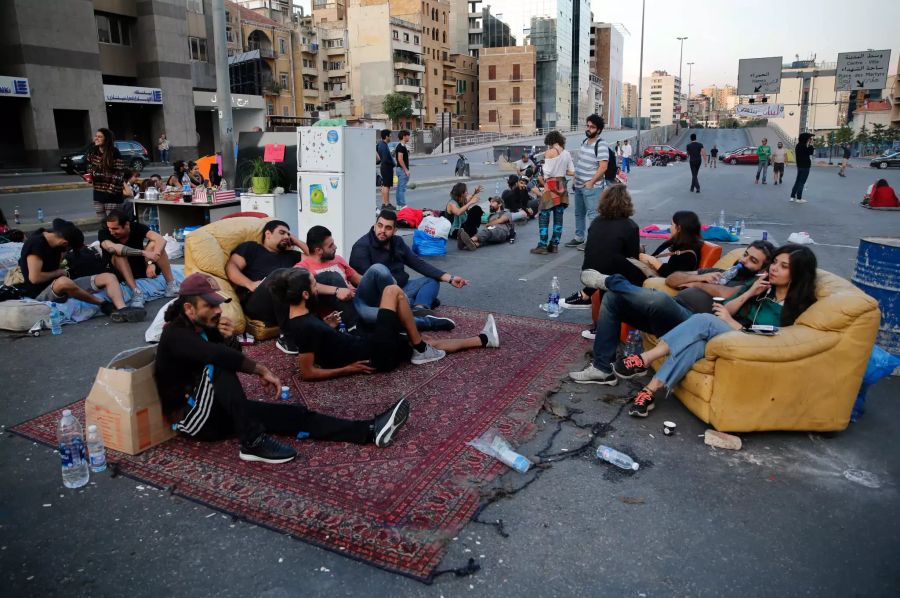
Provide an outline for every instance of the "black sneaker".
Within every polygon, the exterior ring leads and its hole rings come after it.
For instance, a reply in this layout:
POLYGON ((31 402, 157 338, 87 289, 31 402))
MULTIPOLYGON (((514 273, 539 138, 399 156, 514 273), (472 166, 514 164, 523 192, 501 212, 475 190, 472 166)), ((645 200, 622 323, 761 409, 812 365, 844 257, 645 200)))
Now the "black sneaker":
POLYGON ((560 301, 560 307, 571 309, 587 309, 591 308, 592 304, 590 296, 586 298, 582 296, 580 291, 576 291, 564 299, 560 301))
POLYGON ((291 355, 295 355, 299 354, 299 349, 292 339, 289 338, 282 334, 279 337, 276 342, 276 347, 281 351, 286 354, 291 355))
POLYGON ((411 309, 413 316, 418 317, 434 316, 436 315, 434 311, 430 309, 423 307, 413 307, 411 309))
POLYGON ((613 371, 618 378, 625 379, 630 379, 634 377, 643 375, 647 373, 647 367, 640 355, 634 354, 625 357, 616 361, 613 365, 613 371))
POLYGON ((422 317, 427 323, 427 330, 434 331, 452 331, 456 326, 455 322, 450 318, 429 315, 422 317))
POLYGON ((112 302, 108 301, 103 301, 100 305, 100 312, 107 316, 111 316, 116 310, 115 306, 112 302))
POLYGON ((629 409, 629 415, 635 417, 647 417, 650 411, 655 407, 653 395, 650 391, 644 388, 634 397, 632 405, 629 409))
POLYGON ((285 463, 293 460, 296 456, 296 450, 264 434, 260 434, 252 443, 246 444, 242 444, 239 453, 240 459, 246 461, 271 463, 276 464, 285 463))
POLYGON ((374 443, 381 448, 387 447, 391 443, 394 432, 407 421, 409 414, 409 404, 405 399, 401 399, 389 409, 374 418, 373 428, 374 436, 374 443))
POLYGON ((146 310, 143 308, 131 307, 129 306, 115 311, 110 314, 110 319, 115 323, 138 322, 144 321, 146 317, 146 310))
POLYGON ((580 245, 584 244, 584 241, 576 238, 574 238, 565 243, 565 247, 572 248, 576 248, 580 245))

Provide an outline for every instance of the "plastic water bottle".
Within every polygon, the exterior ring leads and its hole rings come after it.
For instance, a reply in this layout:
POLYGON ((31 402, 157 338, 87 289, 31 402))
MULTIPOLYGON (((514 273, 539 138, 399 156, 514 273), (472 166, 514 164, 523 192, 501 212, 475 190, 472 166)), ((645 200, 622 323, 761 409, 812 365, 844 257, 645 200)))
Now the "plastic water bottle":
POLYGON ((81 426, 77 419, 73 416, 71 410, 65 409, 58 425, 58 444, 61 461, 63 484, 68 488, 78 488, 85 485, 89 480, 89 469, 87 460, 85 456, 85 448, 81 426))
POLYGON ((738 262, 720 275, 719 284, 722 285, 726 285, 735 278, 743 267, 742 262, 738 262))
POLYGON ((740 236, 745 227, 745 220, 741 219, 738 224, 738 229, 737 233, 739 237, 740 236))
POLYGON ((554 276, 551 282, 547 305, 547 313, 550 318, 557 318, 560 314, 560 308, 559 304, 560 296, 560 287, 558 277, 554 276))
POLYGON ((725 228, 726 224, 725 214, 724 210, 721 210, 719 216, 717 223, 718 227, 725 228))
POLYGON ((21 217, 20 215, 19 206, 15 206, 14 213, 14 223, 18 225, 21 224, 21 217))
POLYGON ((499 181, 497 181, 495 185, 495 196, 498 197, 500 196, 501 192, 501 186, 499 181))
POLYGON ((43 223, 44 221, 44 212, 42 208, 38 208, 37 211, 37 218, 38 222, 43 223))
POLYGON ((183 203, 192 203, 191 188, 189 183, 184 183, 182 189, 182 199, 183 203))
POLYGON ((54 336, 62 334, 61 321, 61 315, 58 308, 57 304, 55 302, 51 302, 50 307, 50 325, 51 331, 54 336))
POLYGON ((102 436, 99 432, 95 424, 88 426, 87 443, 89 462, 91 472, 98 473, 106 470, 107 466, 105 449, 102 436))
POLYGON ((281 386, 280 395, 280 399, 283 401, 288 401, 290 397, 290 387, 288 386, 281 386))
POLYGON ((639 469, 639 464, 629 456, 605 445, 600 445, 596 452, 597 457, 602 460, 610 463, 622 469, 636 471, 639 469))

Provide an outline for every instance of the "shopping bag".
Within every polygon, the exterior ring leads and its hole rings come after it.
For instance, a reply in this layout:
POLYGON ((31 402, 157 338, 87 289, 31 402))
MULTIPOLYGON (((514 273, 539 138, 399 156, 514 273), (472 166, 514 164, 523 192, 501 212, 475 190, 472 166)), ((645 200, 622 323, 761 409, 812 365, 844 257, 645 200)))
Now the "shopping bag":
POLYGON ((430 236, 446 240, 449 236, 451 225, 450 221, 442 217, 426 216, 418 227, 418 230, 423 232, 430 236))
POLYGON ((412 246, 413 252, 420 256, 438 256, 446 254, 446 239, 444 238, 431 236, 422 230, 416 229, 413 233, 413 244, 412 246))

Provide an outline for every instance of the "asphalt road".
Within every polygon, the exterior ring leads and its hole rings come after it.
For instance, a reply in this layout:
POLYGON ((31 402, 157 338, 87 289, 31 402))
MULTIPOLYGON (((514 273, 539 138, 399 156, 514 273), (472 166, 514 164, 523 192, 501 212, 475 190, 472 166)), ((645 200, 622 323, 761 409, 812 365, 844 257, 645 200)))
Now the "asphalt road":
MULTIPOLYGON (((900 479, 900 453, 892 449, 900 440, 900 378, 881 382, 869 391, 869 413, 841 434, 764 433, 743 434, 744 448, 736 452, 710 450, 698 437, 706 428, 674 399, 663 400, 647 421, 617 415, 633 387, 587 388, 565 383, 552 399, 580 411, 573 416, 580 423, 610 423, 604 442, 625 450, 646 464, 634 477, 618 476, 589 454, 556 462, 527 488, 486 508, 482 518, 505 521, 506 539, 489 526, 471 523, 454 540, 441 567, 460 567, 472 556, 483 568, 472 577, 443 576, 429 587, 225 516, 125 478, 99 474, 85 490, 63 490, 56 453, 3 431, 0 441, 0 577, 11 596, 51 595, 344 596, 654 596, 895 595, 900 579, 895 556, 900 545, 897 486, 900 479), (849 468, 871 472, 879 487, 864 487, 844 477, 849 468), (665 439, 660 430, 664 419, 678 422, 679 435, 665 439)), ((794 231, 809 231, 822 267, 847 277, 852 271, 859 237, 897 235, 900 213, 865 211, 856 205, 875 172, 853 168, 843 180, 833 168, 813 168, 808 187, 808 205, 790 204, 785 188, 753 184, 753 166, 725 166, 700 172, 703 194, 688 194, 690 175, 686 164, 633 170, 630 183, 638 224, 666 223, 676 209, 693 209, 708 223, 724 209, 729 219, 745 218, 748 227, 766 228, 778 242, 794 231)), ((0 378, 7 390, 0 406, 0 425, 10 426, 85 396, 98 367, 121 349, 142 344, 145 325, 111 325, 103 318, 64 328, 63 336, 0 340, 0 378)), ((559 275, 566 293, 577 287, 582 254, 568 248, 548 257, 529 254, 538 236, 535 223, 519 227, 518 242, 461 253, 451 244, 446 257, 432 258, 437 266, 470 279, 470 287, 441 290, 444 303, 537 317, 552 275, 559 275)), ((556 417, 541 411, 537 436, 519 449, 528 456, 543 448, 560 423, 556 417)), ((549 451, 561 455, 585 442, 576 429, 564 422, 549 451)), ((429 208, 446 198, 446 188, 411 191, 410 204, 429 208)), ((497 484, 513 491, 531 477, 508 472, 497 484)), ((587 324, 588 312, 565 312, 563 320, 587 324)), ((900 172, 878 173, 898 188, 900 172)), ((571 237, 572 211, 568 212, 564 240, 571 237)), ((789 166, 785 181, 791 185, 796 170, 789 166)), ((154 312, 163 301, 148 304, 154 312)))

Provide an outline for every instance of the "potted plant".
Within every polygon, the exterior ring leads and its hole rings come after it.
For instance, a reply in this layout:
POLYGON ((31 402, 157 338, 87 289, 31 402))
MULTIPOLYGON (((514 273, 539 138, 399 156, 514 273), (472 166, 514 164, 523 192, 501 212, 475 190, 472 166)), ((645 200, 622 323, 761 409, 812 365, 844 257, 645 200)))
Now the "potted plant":
POLYGON ((249 162, 248 167, 249 172, 243 179, 243 188, 250 187, 253 193, 258 194, 266 194, 273 188, 272 181, 277 179, 279 175, 278 169, 273 163, 265 162, 262 157, 257 157, 249 162))

